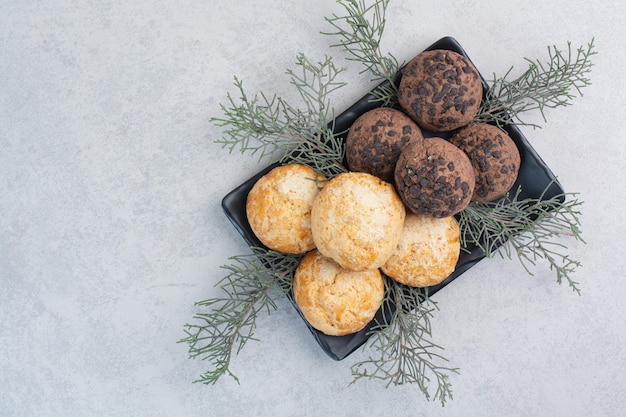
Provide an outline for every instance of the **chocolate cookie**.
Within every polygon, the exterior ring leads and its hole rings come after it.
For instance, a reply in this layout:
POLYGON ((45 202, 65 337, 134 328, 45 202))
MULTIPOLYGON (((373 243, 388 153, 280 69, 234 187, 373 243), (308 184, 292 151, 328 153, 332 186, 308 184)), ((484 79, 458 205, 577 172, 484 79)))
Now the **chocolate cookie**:
POLYGON ((398 160, 395 170, 395 182, 398 192, 406 206, 414 213, 436 217, 445 217, 454 215, 464 209, 470 201, 473 194, 475 183, 474 172, 468 156, 456 146, 441 138, 425 138, 422 145, 410 143, 405 146, 398 160))
POLYGON ((433 50, 420 53, 409 62, 403 71, 398 96, 399 102, 404 111, 415 120, 420 127, 437 132, 453 130, 468 124, 477 114, 483 96, 483 88, 480 76, 473 64, 463 56, 455 52, 446 50, 433 50))
POLYGON ((346 138, 346 156, 349 170, 369 173, 388 182, 392 182, 394 169, 402 148, 409 140, 422 142, 423 138, 420 128, 403 112, 389 108, 378 108, 369 111, 360 116, 352 125, 346 138))
POLYGON ((514 142, 506 132, 495 126, 483 123, 474 123, 460 130, 448 140, 467 154, 474 169, 476 184, 472 200, 480 202, 492 201, 502 196, 511 189, 517 178, 521 160, 519 151, 514 142))

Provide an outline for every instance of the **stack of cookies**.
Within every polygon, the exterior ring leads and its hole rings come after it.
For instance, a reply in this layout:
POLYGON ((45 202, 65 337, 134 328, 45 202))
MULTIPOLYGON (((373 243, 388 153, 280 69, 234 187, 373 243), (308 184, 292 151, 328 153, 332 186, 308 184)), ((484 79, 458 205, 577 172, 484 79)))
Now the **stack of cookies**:
POLYGON ((305 254, 294 276, 293 297, 303 316, 313 327, 326 334, 338 336, 358 332, 372 320, 384 298, 383 274, 405 285, 425 288, 440 283, 453 272, 460 254, 460 229, 454 217, 472 201, 486 202, 501 198, 516 181, 520 163, 520 154, 513 140, 497 126, 471 122, 477 114, 483 94, 480 76, 472 64, 462 55, 446 50, 435 50, 418 54, 404 69, 398 93, 400 109, 378 108, 367 112, 355 120, 346 137, 346 161, 350 171, 328 180, 310 168, 296 164, 279 166, 260 179, 248 195, 246 210, 252 231, 268 248, 285 253, 305 254), (449 132, 446 139, 437 136, 437 132, 449 132))

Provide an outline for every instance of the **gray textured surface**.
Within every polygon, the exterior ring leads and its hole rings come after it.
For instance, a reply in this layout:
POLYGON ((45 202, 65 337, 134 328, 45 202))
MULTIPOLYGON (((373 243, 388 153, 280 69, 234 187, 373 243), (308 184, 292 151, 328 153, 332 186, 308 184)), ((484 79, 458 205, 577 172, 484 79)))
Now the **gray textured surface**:
MULTIPOLYGON (((626 92, 621 79, 626 60, 623 38, 626 10, 623 2, 445 2, 423 1, 392 1, 384 47, 406 60, 443 35, 456 36, 484 75, 526 65, 521 58, 545 56, 546 45, 583 44, 595 36, 600 54, 594 58, 593 84, 572 107, 548 112, 549 121, 542 130, 523 130, 568 191, 577 191, 585 202, 582 226, 587 245, 569 242, 571 255, 585 264, 576 274, 584 293, 580 298, 556 283, 553 274, 541 266, 532 278, 514 261, 496 259, 483 262, 436 296, 440 309, 434 320, 434 336, 461 374, 452 378, 455 399, 444 408, 427 400, 412 386, 385 389, 379 382, 361 382, 349 387, 351 362, 366 355, 360 352, 338 364, 326 358, 286 301, 273 316, 260 320, 259 343, 250 344, 233 362, 242 385, 226 378, 214 387, 190 383, 205 369, 201 361, 188 360, 186 347, 175 342, 183 336, 182 325, 192 318, 194 302, 218 293, 214 286, 228 257, 247 250, 221 211, 220 198, 260 169, 254 157, 228 154, 213 143, 220 133, 207 119, 217 113, 236 73, 252 91, 261 89, 295 99, 284 74, 299 50, 321 59, 332 41, 318 33, 327 28, 322 17, 340 9, 330 0, 293 5, 287 1, 100 1, 4 1, 0 4, 0 416, 276 416, 335 415, 618 416, 624 411, 626 347, 624 259, 624 159, 626 147, 622 131, 626 92)), ((349 62, 351 85, 335 98, 336 109, 341 110, 368 89, 368 78, 349 62)))

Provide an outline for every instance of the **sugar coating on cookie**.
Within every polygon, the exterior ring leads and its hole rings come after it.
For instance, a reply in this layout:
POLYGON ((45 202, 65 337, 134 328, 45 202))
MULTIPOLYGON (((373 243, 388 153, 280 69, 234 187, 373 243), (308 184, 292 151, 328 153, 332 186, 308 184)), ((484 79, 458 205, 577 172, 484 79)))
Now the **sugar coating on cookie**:
POLYGON ((314 200, 311 213, 311 227, 313 239, 316 246, 323 255, 332 259, 346 269, 362 270, 379 268, 392 253, 400 236, 406 212, 404 205, 392 185, 370 174, 358 172, 342 173, 328 181, 314 200))
POLYGON ((457 222, 453 217, 437 218, 409 213, 406 217, 402 234, 395 251, 383 266, 382 271, 391 278, 405 285, 417 287, 424 287, 438 284, 444 280, 454 271, 460 255, 460 230, 457 222))
POLYGON ((474 169, 476 184, 472 200, 479 202, 489 202, 501 197, 511 189, 517 179, 521 161, 519 150, 515 143, 507 133, 496 126, 483 123, 473 123, 461 129, 448 140, 467 154, 474 169))
POLYGON ((254 184, 247 197, 246 204, 246 213, 251 229, 263 244, 269 248, 284 253, 300 254, 309 251, 315 247, 311 231, 311 208, 314 200, 324 183, 325 177, 317 173, 312 169, 302 164, 289 164, 276 167, 262 177, 254 184))
POLYGON ((294 299, 305 319, 316 329, 328 335, 339 336, 357 332, 362 329, 373 319, 381 304, 384 296, 384 283, 379 269, 360 271, 347 270, 332 260, 323 256, 317 250, 313 250, 302 259, 294 275, 293 290, 294 299))
POLYGON ((483 90, 482 81, 478 72, 472 63, 462 55, 452 51, 442 49, 422 52, 416 56, 407 64, 402 73, 402 78, 399 86, 398 99, 403 110, 422 128, 437 132, 454 130, 469 123, 476 115, 482 100, 483 90))
POLYGON ((423 137, 419 126, 409 117, 401 111, 390 108, 383 107, 371 110, 358 117, 351 126, 346 138, 346 156, 348 167, 353 171, 365 172, 376 176, 388 182, 393 182, 393 172, 402 147, 410 141, 422 141, 423 137))

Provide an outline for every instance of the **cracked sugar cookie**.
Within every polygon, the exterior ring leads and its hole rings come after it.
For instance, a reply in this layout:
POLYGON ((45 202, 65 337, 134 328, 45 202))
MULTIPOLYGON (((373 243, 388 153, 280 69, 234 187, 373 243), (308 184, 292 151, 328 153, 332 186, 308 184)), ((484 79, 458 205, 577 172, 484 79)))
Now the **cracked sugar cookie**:
POLYGON ((313 250, 302 259, 295 273, 293 285, 293 293, 295 301, 306 320, 316 329, 328 335, 339 336, 357 332, 362 329, 373 319, 381 304, 384 296, 384 283, 379 269, 360 271, 347 270, 332 260, 321 255, 318 250, 313 250))
POLYGON ((305 165, 295 164, 289 164, 274 168, 255 183, 247 196, 246 205, 246 213, 251 229, 261 242, 270 249, 284 253, 299 254, 309 251, 315 247, 311 231, 311 208, 314 199, 323 185, 324 177, 305 165))

